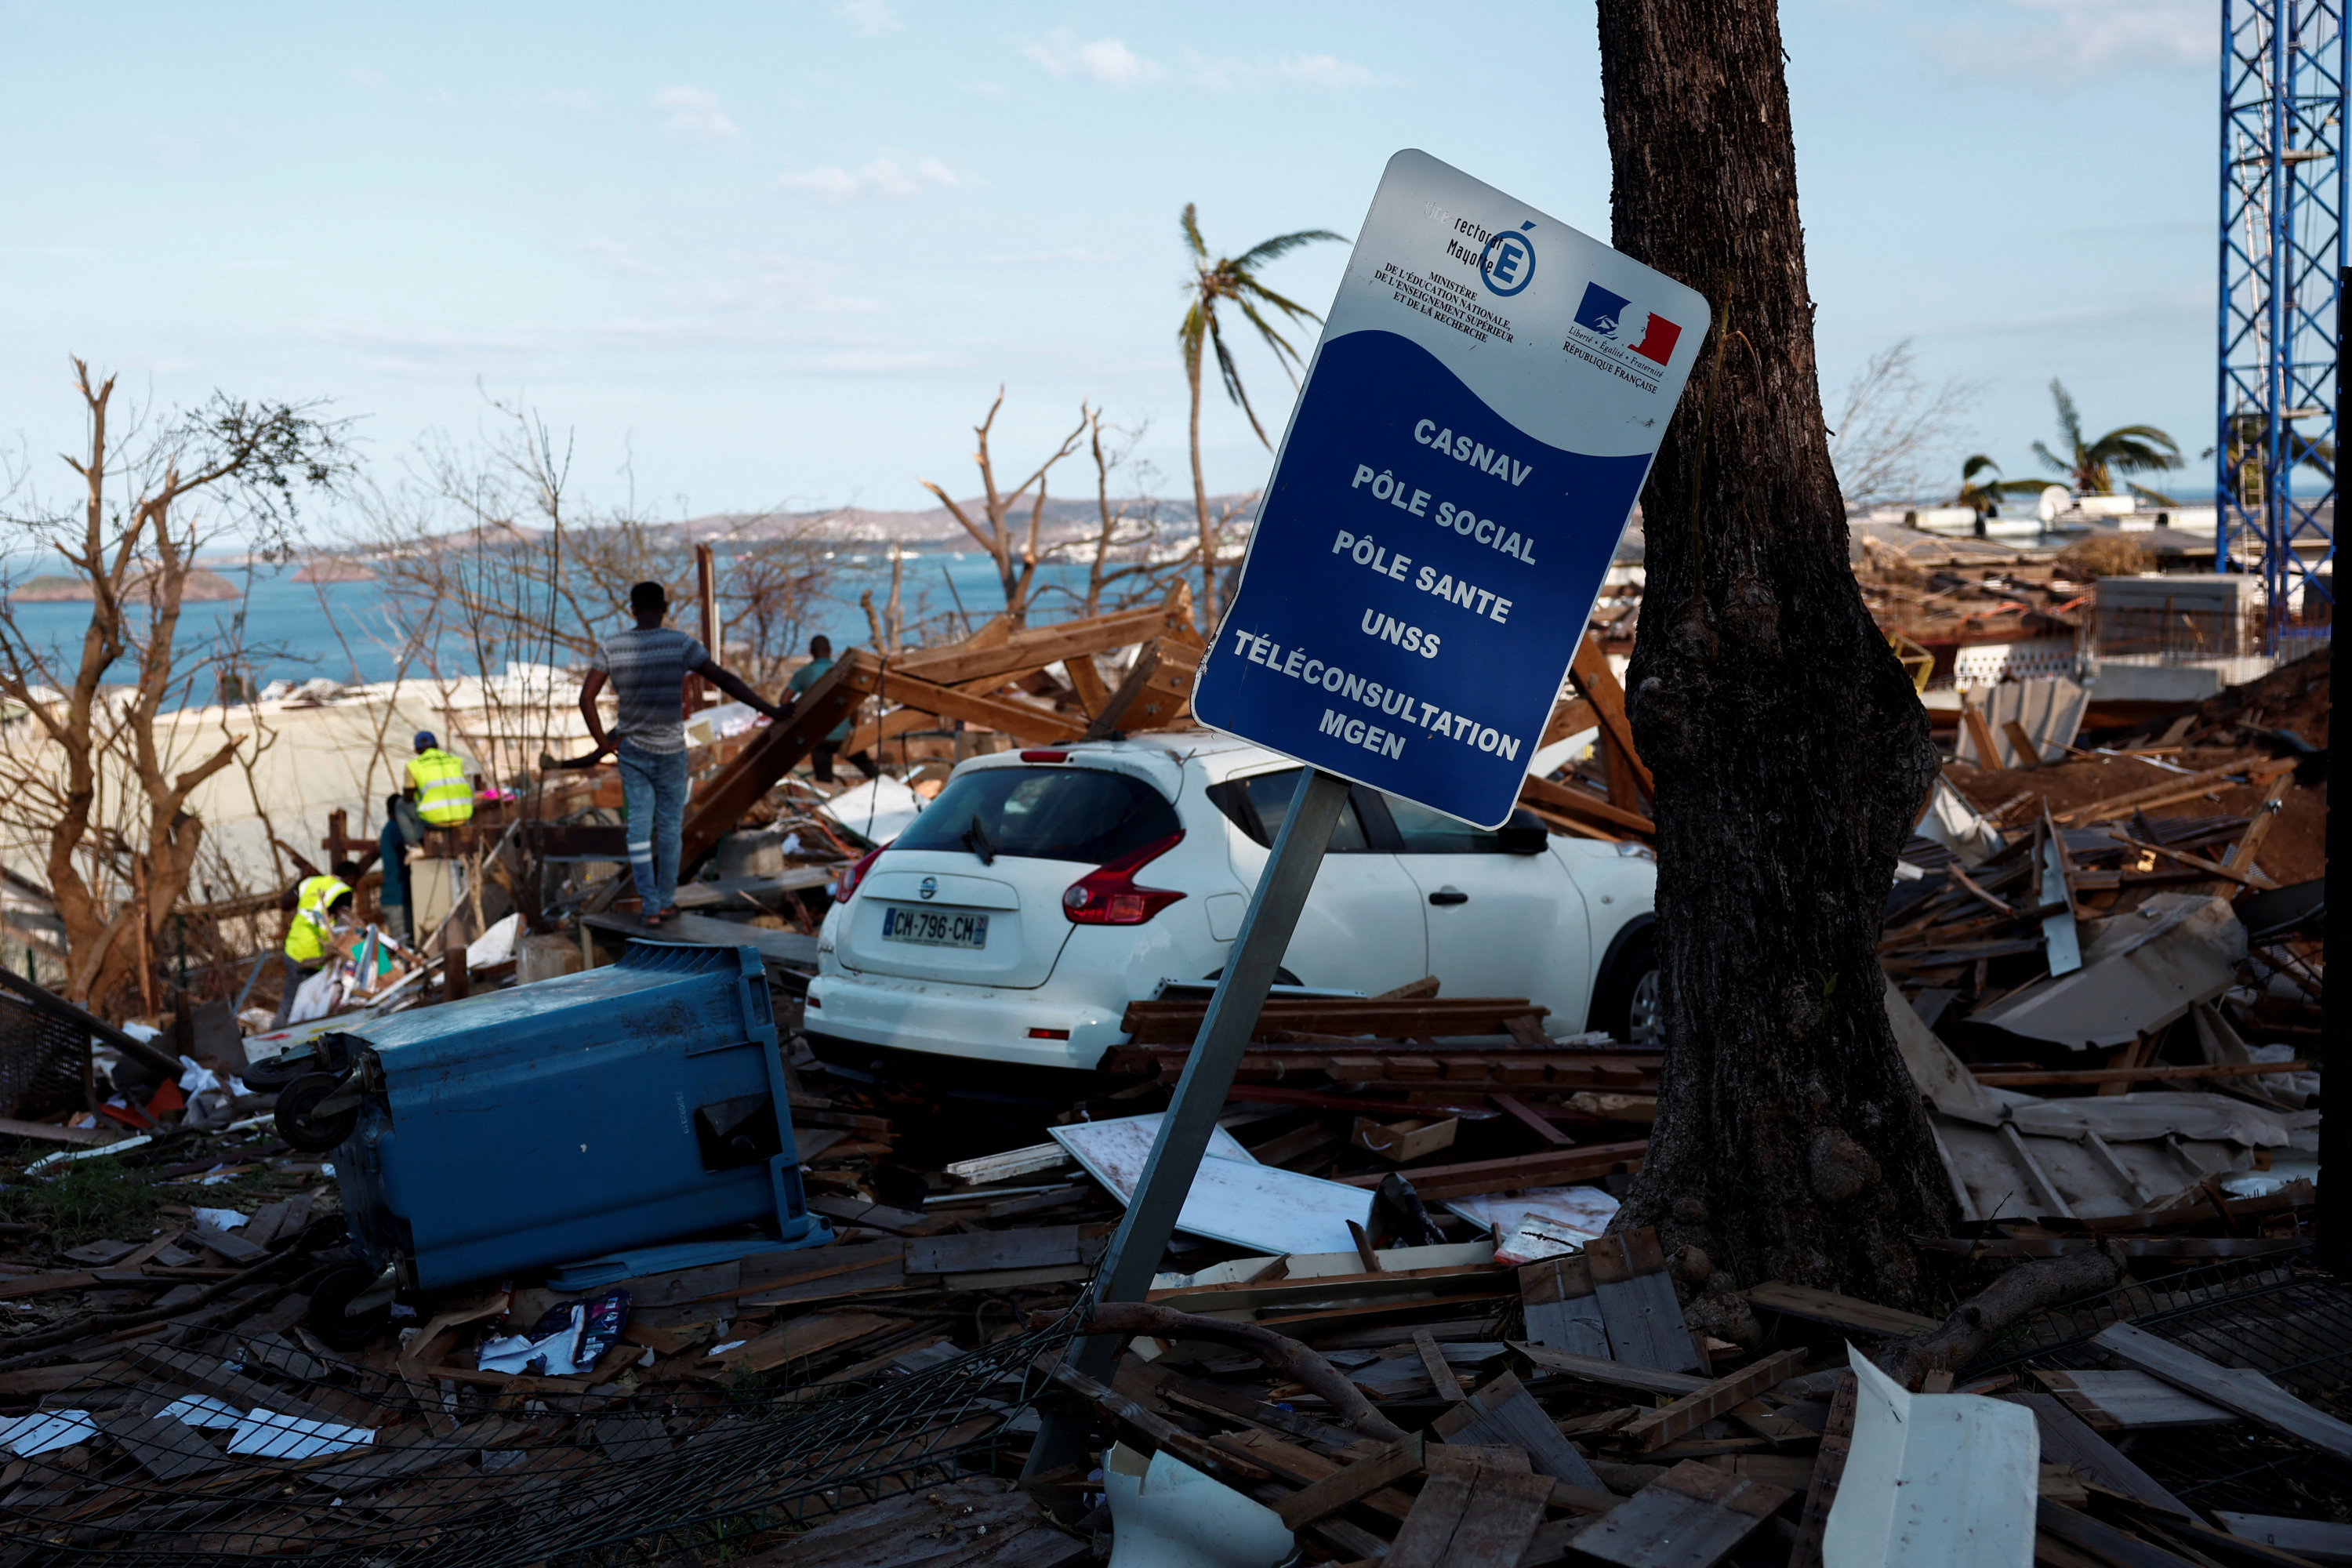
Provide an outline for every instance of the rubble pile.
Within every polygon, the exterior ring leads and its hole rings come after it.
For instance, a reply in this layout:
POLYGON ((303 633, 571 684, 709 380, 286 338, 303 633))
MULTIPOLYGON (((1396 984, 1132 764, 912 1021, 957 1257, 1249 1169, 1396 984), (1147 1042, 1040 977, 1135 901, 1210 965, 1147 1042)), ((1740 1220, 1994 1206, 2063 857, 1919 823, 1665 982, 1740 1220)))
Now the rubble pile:
MULTIPOLYGON (((2352 1554, 2352 1293, 2305 1265, 2315 1197, 2325 667, 2307 660, 2190 709, 2115 721, 2059 692, 2000 689, 1959 712, 1952 761, 1890 889, 1882 943, 1888 1018, 1950 1176, 1957 1223, 1916 1240, 1943 1318, 1769 1279, 1613 1223, 1657 1112, 1659 1043, 1580 1031, 1522 997, 1452 994, 1437 974, 1361 997, 1280 989, 1260 1014, 1171 1245, 1141 1301, 1101 1301, 1096 1281, 1202 1027, 1209 987, 1188 983, 1129 1003, 1096 1071, 1054 1079, 874 1069, 821 1059, 799 1028, 829 884, 931 793, 961 749, 845 791, 792 775, 812 740, 857 712, 862 744, 910 741, 944 717, 1043 744, 1129 719, 1180 726, 1190 641, 1172 605, 886 659, 853 651, 788 722, 704 741, 688 848, 706 859, 663 941, 734 949, 776 1032, 774 1097, 691 1111, 716 1168, 767 1159, 757 1112, 788 1101, 786 1159, 822 1246, 712 1230, 710 1261, 617 1273, 559 1268, 396 1292, 353 1245, 372 1145, 340 1128, 310 1042, 468 995, 520 1007, 541 980, 648 967, 594 774, 566 776, 478 822, 464 851, 506 870, 413 966, 343 990, 320 1019, 243 1032, 217 999, 150 1030, 121 1031, 11 975, 1 1005, 0 1224, 0 1547, 14 1560, 877 1563, 1051 1568, 1093 1561, 1690 1567, 1902 1561, 1904 1529, 1985 1543, 1979 1561, 2137 1564, 2340 1561, 2352 1554), (1082 1334, 1117 1346, 1091 1376, 1070 1352, 1082 1334)), ((1521 796, 1555 831, 1642 841, 1649 791, 1601 644, 1590 640, 1546 739, 1595 738, 1521 796)))

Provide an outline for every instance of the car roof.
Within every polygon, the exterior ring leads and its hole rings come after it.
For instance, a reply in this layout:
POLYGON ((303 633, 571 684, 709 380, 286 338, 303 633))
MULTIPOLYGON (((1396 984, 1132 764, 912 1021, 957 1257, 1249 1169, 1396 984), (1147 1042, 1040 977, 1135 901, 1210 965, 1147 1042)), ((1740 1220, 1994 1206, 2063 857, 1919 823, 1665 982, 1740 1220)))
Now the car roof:
POLYGON ((1145 779, 1173 798, 1181 792, 1181 772, 1188 767, 1197 769, 1212 783, 1265 766, 1297 765, 1294 759, 1229 734, 1202 727, 1107 740, 1073 742, 1051 746, 1017 748, 966 760, 956 772, 1024 765, 1024 752, 1051 751, 1065 753, 1072 763, 1125 773, 1145 779))

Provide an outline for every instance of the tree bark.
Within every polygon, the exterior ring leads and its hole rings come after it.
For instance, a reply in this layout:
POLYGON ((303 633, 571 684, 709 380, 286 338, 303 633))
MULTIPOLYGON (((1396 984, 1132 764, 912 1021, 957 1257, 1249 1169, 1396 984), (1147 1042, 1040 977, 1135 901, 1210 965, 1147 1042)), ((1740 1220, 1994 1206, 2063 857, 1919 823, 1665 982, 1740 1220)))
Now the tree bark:
POLYGON ((1990 1286, 1955 1310, 1942 1326, 1926 1333, 1885 1342, 1872 1359, 1891 1378, 1916 1391, 1929 1370, 1961 1372, 1999 1333, 2036 1312, 2113 1289, 2124 1273, 2119 1258, 2104 1249, 2032 1260, 2010 1268, 1990 1286))
POLYGON ((1894 862, 1937 769, 1923 708, 1863 603, 1848 563, 1849 538, 1821 409, 1780 36, 1771 0, 1600 0, 1599 26, 1616 247, 1705 292, 1717 310, 1715 328, 1643 494, 1648 578, 1627 703, 1637 745, 1656 777, 1658 929, 1665 1047, 1657 1121, 1647 1160, 1617 1226, 1656 1225, 1668 1252, 1693 1244, 1750 1283, 1773 1278, 1911 1306, 1925 1296, 1911 1234, 1944 1229, 1952 1206, 1924 1109, 1893 1045, 1874 947, 1894 862))

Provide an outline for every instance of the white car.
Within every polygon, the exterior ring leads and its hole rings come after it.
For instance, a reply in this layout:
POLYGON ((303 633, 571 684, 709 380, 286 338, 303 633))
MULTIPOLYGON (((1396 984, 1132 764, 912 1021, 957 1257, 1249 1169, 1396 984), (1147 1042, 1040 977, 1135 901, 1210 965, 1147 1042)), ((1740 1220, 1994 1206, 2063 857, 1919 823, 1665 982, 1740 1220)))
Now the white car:
MULTIPOLYGON (((962 763, 916 823, 843 874, 818 940, 818 973, 807 992, 804 1030, 826 1059, 860 1067, 893 1050, 1086 1070, 1127 1037, 1120 1024, 1128 1004, 1221 972, 1298 779, 1297 763, 1226 735, 1200 731, 989 754, 962 763)), ((1553 1034, 1594 1027, 1631 1041, 1654 1034, 1657 982, 1652 931, 1655 865, 1646 847, 1551 836, 1528 813, 1491 832, 1358 785, 1339 825, 1282 965, 1281 984, 1373 994, 1433 973, 1450 996, 1526 996, 1547 1007, 1553 1034)))

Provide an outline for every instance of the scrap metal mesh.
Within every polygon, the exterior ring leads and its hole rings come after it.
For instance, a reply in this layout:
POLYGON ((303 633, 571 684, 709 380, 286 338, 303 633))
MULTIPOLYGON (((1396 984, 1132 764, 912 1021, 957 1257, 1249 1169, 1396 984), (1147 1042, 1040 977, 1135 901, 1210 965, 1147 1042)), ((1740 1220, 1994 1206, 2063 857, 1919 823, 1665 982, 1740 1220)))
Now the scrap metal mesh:
MULTIPOLYGON (((2273 1259, 2189 1271, 2054 1310, 2021 1326, 2009 1342, 2007 1357, 1982 1371, 2099 1370, 2114 1364, 2091 1341, 2106 1325, 2124 1321, 2227 1367, 2256 1369, 2317 1409, 2339 1417, 2352 1417, 2352 1284, 2273 1259)), ((2352 1477, 2309 1447, 2242 1423, 2111 1434, 2126 1455, 2184 1502, 2202 1510, 2227 1509, 2262 1513, 2336 1517, 2352 1505, 2352 1477)))
POLYGON ((29 1105, 79 1105, 82 1100, 81 1066, 89 1046, 88 1033, 58 1018, 44 1014, 5 994, 0 994, 0 1115, 14 1115, 29 1105))
MULTIPOLYGON (((299 1556, 306 1563, 479 1568, 546 1562, 628 1561, 754 1531, 771 1531, 897 1492, 991 1470, 1015 1420, 1039 1394, 1073 1336, 1076 1318, 1066 1314, 1050 1326, 1008 1337, 953 1361, 885 1381, 793 1386, 751 1383, 691 1394, 503 1392, 479 1404, 365 1368, 255 1346, 233 1331, 192 1332, 178 1342, 223 1373, 281 1393, 312 1413, 377 1429, 370 1446, 299 1461, 229 1458, 224 1432, 171 1439, 200 1467, 163 1481, 140 1459, 138 1447, 102 1435, 64 1452, 11 1462, 0 1507, 0 1567, 106 1559, 109 1563, 257 1563, 299 1556)), ((103 1430, 123 1430, 196 1390, 164 1374, 136 1378, 47 1399, 47 1406, 86 1409, 103 1430)))

